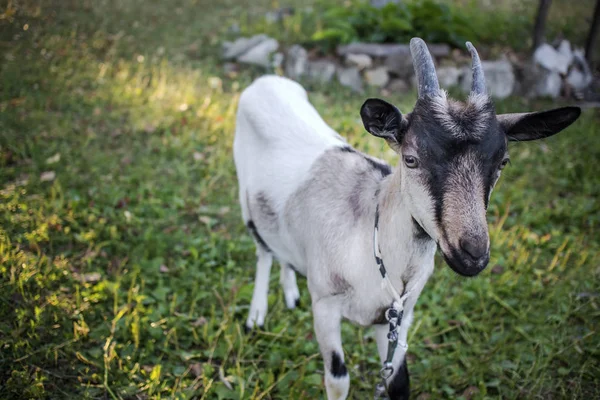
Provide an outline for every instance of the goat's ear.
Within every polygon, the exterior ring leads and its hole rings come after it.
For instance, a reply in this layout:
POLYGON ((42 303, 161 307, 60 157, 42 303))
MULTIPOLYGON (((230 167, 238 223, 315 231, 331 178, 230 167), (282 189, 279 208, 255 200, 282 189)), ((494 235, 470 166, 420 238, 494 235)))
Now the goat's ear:
POLYGON ((526 141, 542 139, 556 134, 570 125, 579 117, 581 110, 579 107, 563 107, 546 111, 517 114, 502 114, 497 116, 500 125, 503 129, 510 141, 526 141))
POLYGON ((372 98, 365 101, 361 108, 360 113, 364 127, 372 135, 393 141, 400 141, 400 131, 403 125, 402 120, 402 115, 396 107, 386 101, 379 99, 372 98))

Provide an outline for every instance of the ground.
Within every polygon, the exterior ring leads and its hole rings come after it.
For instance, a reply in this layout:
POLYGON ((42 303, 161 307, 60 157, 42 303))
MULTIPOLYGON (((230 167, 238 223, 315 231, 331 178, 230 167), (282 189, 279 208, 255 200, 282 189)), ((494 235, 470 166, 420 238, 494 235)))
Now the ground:
MULTIPOLYGON (((243 326, 253 290, 254 246, 241 221, 231 148, 238 95, 260 71, 248 69, 233 77, 223 75, 218 58, 219 44, 232 20, 248 20, 252 13, 239 1, 172 0, 168 1, 61 0, 0 3, 0 362, 0 398, 124 398, 277 399, 324 398, 323 369, 313 334, 309 295, 301 279, 301 307, 287 312, 275 269, 271 280, 270 311, 264 329, 244 335, 243 326)), ((507 167, 490 203, 491 262, 487 270, 473 280, 457 276, 440 260, 418 303, 409 337, 409 362, 415 398, 514 398, 543 399, 600 397, 600 279, 599 204, 600 112, 590 109, 566 132, 540 143, 511 144, 512 164, 507 167)), ((359 95, 333 85, 310 88, 310 98, 327 122, 361 150, 397 163, 392 151, 363 131, 357 114, 363 100, 377 92, 359 95)), ((351 399, 371 398, 379 365, 372 331, 345 324, 342 331, 351 380, 351 399)), ((499 112, 543 109, 556 104, 510 99, 496 104, 499 112)), ((411 110, 415 94, 389 96, 404 112, 411 110)), ((271 2, 261 1, 251 11, 258 14, 271 2)))

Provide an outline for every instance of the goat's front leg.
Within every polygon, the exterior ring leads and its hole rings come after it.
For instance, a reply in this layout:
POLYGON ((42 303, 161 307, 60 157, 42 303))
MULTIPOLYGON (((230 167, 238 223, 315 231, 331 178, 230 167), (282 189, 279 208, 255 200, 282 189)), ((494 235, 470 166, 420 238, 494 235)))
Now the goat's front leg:
POLYGON ((325 376, 325 383, 328 400, 342 400, 346 399, 349 388, 349 377, 347 369, 344 363, 344 355, 341 340, 341 307, 340 300, 335 297, 320 298, 312 304, 316 336, 324 362, 325 376))
POLYGON ((256 243, 257 249, 256 253, 257 257, 255 284, 250 309, 246 323, 246 329, 251 329, 255 326, 262 328, 268 308, 269 277, 273 258, 272 254, 266 249, 258 243, 256 243))
MULTIPOLYGON (((388 395, 390 400, 409 400, 410 388, 409 375, 406 360, 406 348, 408 329, 412 321, 412 310, 408 311, 406 309, 400 326, 398 329, 399 337, 398 346, 395 351, 392 363, 394 368, 394 372, 392 376, 388 378, 387 382, 388 388, 388 395)), ((382 363, 386 361, 389 341, 387 337, 389 330, 389 324, 383 324, 379 325, 375 325, 376 338, 378 349, 382 363)))

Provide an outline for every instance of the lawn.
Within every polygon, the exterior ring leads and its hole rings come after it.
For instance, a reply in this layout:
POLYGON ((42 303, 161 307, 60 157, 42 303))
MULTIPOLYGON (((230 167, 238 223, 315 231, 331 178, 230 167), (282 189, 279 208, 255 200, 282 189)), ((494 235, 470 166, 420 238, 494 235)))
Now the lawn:
MULTIPOLYGON (((254 246, 241 221, 231 149, 238 95, 260 71, 250 69, 226 77, 218 61, 219 45, 231 23, 240 15, 259 14, 272 2, 258 0, 250 10, 242 1, 175 0, 169 1, 66 0, 0 2, 0 373, 0 398, 324 399, 323 370, 313 330, 306 280, 300 280, 301 306, 288 312, 274 267, 265 328, 245 335, 243 327, 253 288, 254 246)), ((507 167, 490 203, 489 218, 492 247, 490 266, 473 280, 457 276, 440 260, 416 307, 415 320, 409 335, 409 362, 414 398, 518 399, 600 398, 600 170, 600 112, 588 108, 570 129, 541 143, 511 144, 512 165, 507 167)), ((396 163, 393 153, 363 130, 357 113, 365 97, 378 95, 373 91, 360 96, 336 85, 312 87, 309 97, 328 123, 359 149, 396 163)), ((379 365, 372 331, 345 324, 343 334, 353 399, 371 398, 379 365)), ((511 98, 496 105, 499 112, 537 110, 556 105, 511 98)), ((415 95, 388 97, 406 113, 414 103, 415 95)))

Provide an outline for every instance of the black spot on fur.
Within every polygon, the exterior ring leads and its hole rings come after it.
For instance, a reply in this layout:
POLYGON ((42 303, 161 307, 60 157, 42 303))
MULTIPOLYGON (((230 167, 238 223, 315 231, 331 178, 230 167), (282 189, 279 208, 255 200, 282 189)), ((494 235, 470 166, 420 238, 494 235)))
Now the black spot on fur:
POLYGON ((379 162, 368 157, 364 157, 370 164, 373 168, 379 171, 383 177, 384 177, 391 174, 391 168, 389 165, 379 162))
POLYGON ((334 351, 332 352, 331 367, 331 372, 334 377, 339 378, 346 376, 348 374, 347 369, 344 363, 339 355, 334 351))
POLYGON ((363 154, 358 152, 350 146, 342 146, 344 147, 339 147, 339 151, 349 153, 357 154, 362 156, 370 165, 373 168, 380 172, 382 176, 386 176, 392 173, 391 167, 386 164, 373 159, 363 154))
POLYGON ((342 152, 352 153, 356 153, 356 152, 352 147, 348 146, 344 146, 339 148, 339 150, 342 152))
POLYGON ((401 365, 395 373, 389 383, 388 390, 389 400, 408 400, 410 395, 410 380, 405 357, 401 365))
POLYGON ((332 295, 336 295, 345 293, 351 289, 351 286, 346 279, 342 276, 336 273, 332 273, 331 278, 332 295))
POLYGON ((287 266, 289 268, 295 272, 296 273, 302 275, 294 265, 288 263, 287 266))
POLYGON ((267 222, 272 228, 277 229, 278 222, 277 215, 271 202, 266 193, 261 191, 262 192, 257 193, 255 200, 258 209, 259 215, 259 220, 267 222))
POLYGON ((257 244, 261 246, 265 251, 270 252, 271 252, 271 250, 261 236, 260 236, 254 223, 251 219, 250 221, 247 222, 247 227, 251 234, 254 238, 257 244))

